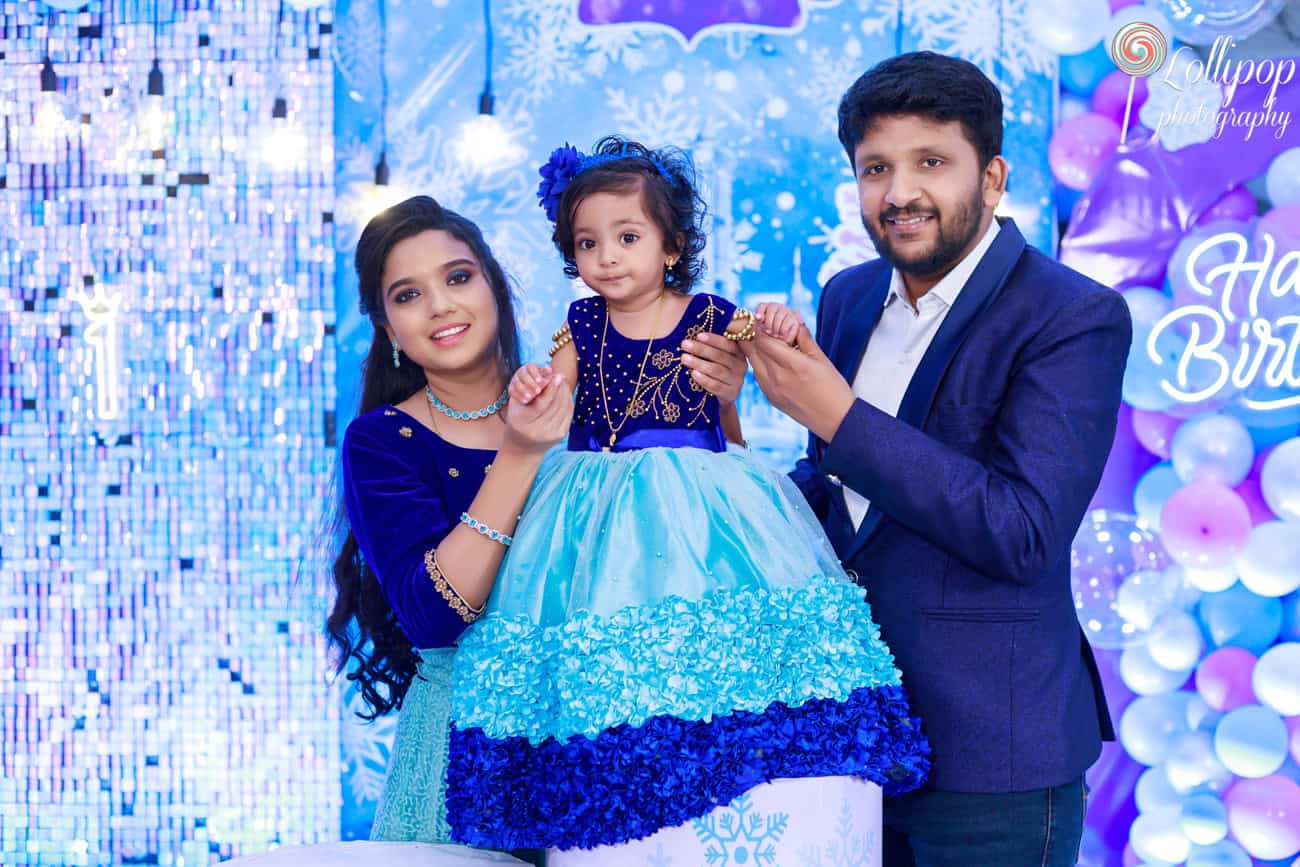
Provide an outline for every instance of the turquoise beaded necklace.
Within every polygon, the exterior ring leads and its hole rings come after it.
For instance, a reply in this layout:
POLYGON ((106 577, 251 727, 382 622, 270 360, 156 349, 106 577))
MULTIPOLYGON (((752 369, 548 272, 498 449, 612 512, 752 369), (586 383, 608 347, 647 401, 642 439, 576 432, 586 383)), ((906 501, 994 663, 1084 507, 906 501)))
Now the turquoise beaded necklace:
POLYGON ((468 412, 455 410, 447 406, 435 396, 430 386, 426 385, 425 392, 431 406, 446 416, 458 420, 473 420, 488 417, 498 412, 508 401, 508 389, 502 392, 500 396, 495 402, 484 408, 468 412))

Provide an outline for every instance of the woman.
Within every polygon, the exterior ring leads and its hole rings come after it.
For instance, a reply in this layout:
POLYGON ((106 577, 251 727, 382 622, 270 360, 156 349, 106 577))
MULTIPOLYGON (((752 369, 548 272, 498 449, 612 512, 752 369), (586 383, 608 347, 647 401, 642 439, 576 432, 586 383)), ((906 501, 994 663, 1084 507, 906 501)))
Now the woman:
MULTIPOLYGON (((449 841, 443 798, 449 719, 449 678, 454 642, 484 606, 544 452, 567 434, 572 412, 572 384, 556 376, 528 406, 506 406, 506 385, 519 364, 519 336, 505 275, 473 223, 422 195, 404 201, 369 221, 355 251, 361 304, 376 333, 365 366, 359 416, 349 425, 341 451, 346 517, 350 530, 333 566, 338 599, 326 627, 370 710, 369 718, 401 709, 389 773, 371 837, 380 840, 449 841)), ((694 361, 698 383, 730 404, 741 389, 744 366, 723 362, 694 361)))

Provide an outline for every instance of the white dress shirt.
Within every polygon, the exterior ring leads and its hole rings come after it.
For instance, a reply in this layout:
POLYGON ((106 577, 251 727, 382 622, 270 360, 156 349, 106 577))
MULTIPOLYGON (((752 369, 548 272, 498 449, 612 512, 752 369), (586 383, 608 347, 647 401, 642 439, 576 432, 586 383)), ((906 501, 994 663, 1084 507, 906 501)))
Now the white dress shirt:
MULTIPOLYGON (((901 275, 896 269, 892 272, 890 286, 880 318, 871 334, 852 384, 854 395, 891 416, 896 416, 903 397, 921 360, 957 297, 998 234, 1001 225, 994 219, 976 247, 913 306, 901 275)), ((870 501, 846 485, 841 489, 855 529, 859 527, 869 508, 870 501)))

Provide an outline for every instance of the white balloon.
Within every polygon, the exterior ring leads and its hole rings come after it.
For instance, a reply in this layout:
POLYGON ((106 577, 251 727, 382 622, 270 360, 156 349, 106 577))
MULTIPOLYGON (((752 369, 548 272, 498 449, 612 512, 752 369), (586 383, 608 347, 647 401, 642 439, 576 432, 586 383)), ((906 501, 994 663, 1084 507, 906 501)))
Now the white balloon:
POLYGON ((1186 483, 1209 480, 1230 487, 1240 484, 1248 475, 1254 459, 1254 445, 1249 432, 1243 423, 1235 417, 1218 413, 1195 416, 1178 427, 1171 441, 1171 459, 1178 476, 1186 483))
POLYGON ((1150 629, 1159 617, 1174 607, 1179 597, 1179 587, 1175 586, 1165 573, 1152 570, 1142 570, 1134 573, 1125 578, 1116 595, 1116 612, 1127 622, 1133 625, 1140 634, 1150 629))
POLYGON ((1026 12, 1026 26, 1041 44, 1062 55, 1071 55, 1081 53, 1091 48, 1105 35, 1105 29, 1109 19, 1109 3, 1105 0, 1077 0, 1067 4, 1037 2, 1028 4, 1026 12))
POLYGON ((1220 592, 1229 588, 1238 581, 1235 569, 1211 570, 1187 568, 1184 573, 1188 584, 1206 593, 1220 592))
POLYGON ((1171 671, 1190 670, 1199 662, 1204 648, 1204 639, 1200 628, 1195 619, 1184 611, 1171 611, 1161 616, 1148 634, 1146 647, 1152 659, 1163 668, 1171 671))
POLYGON ((1136 645, 1123 650, 1120 660, 1120 674, 1123 681, 1132 691, 1140 695, 1152 695, 1170 692, 1178 688, 1187 681, 1194 663, 1184 668, 1173 670, 1162 667, 1152 656, 1145 645, 1136 645))
POLYGON ((1290 642, 1273 646, 1259 658, 1252 673, 1252 688, 1260 702, 1283 716, 1300 716, 1300 643, 1290 642))
POLYGON ((1203 731, 1195 731, 1181 734, 1175 737, 1166 756, 1165 770, 1171 786, 1180 796, 1195 790, 1205 788, 1217 792, 1225 791, 1233 779, 1232 774, 1215 755, 1214 741, 1210 733, 1203 731))
POLYGON ((1184 862, 1190 853, 1191 843, 1180 828, 1181 810, 1176 806, 1140 814, 1130 828, 1130 841, 1135 853, 1144 860, 1167 864, 1178 864, 1184 862))
POLYGON ((1214 794, 1203 792, 1196 792, 1188 795, 1183 800, 1180 826, 1191 842, 1200 846, 1209 846, 1223 839, 1227 832, 1227 811, 1221 800, 1214 794))
POLYGON ((1261 469, 1260 480, 1261 491, 1266 503, 1274 514, 1281 519, 1300 520, 1300 437, 1295 437, 1278 444, 1269 455, 1261 469))
POLYGON ((1284 596, 1300 588, 1300 521, 1270 521, 1255 526, 1250 532, 1246 548, 1237 556, 1236 565, 1243 585, 1257 595, 1268 597, 1284 596))
POLYGON ((1278 770, 1286 759, 1289 736, 1285 724, 1274 711, 1259 705, 1247 705, 1228 712, 1216 727, 1214 738, 1214 749, 1219 759, 1226 768, 1240 777, 1257 778, 1268 776, 1278 770))
POLYGON ((1145 813, 1176 806, 1180 803, 1180 795, 1170 784, 1164 765, 1157 765, 1146 770, 1140 775, 1135 787, 1135 800, 1139 811, 1145 813))

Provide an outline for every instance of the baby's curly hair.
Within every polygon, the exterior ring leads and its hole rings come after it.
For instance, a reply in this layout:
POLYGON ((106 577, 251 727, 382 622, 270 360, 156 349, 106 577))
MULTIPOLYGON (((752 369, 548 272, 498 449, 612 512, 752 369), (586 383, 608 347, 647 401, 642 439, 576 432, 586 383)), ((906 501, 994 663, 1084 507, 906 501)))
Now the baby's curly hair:
POLYGON ((704 201, 696 190, 694 168, 688 153, 674 148, 651 150, 640 143, 617 136, 606 136, 595 144, 592 154, 613 157, 581 172, 565 188, 557 213, 553 239, 564 260, 564 273, 572 279, 579 276, 576 260, 573 223, 577 208, 586 197, 599 192, 625 193, 640 192, 646 212, 663 233, 667 252, 678 256, 676 263, 665 275, 665 283, 674 291, 689 292, 703 276, 704 265, 700 257, 706 243, 703 225, 706 210, 704 201))

